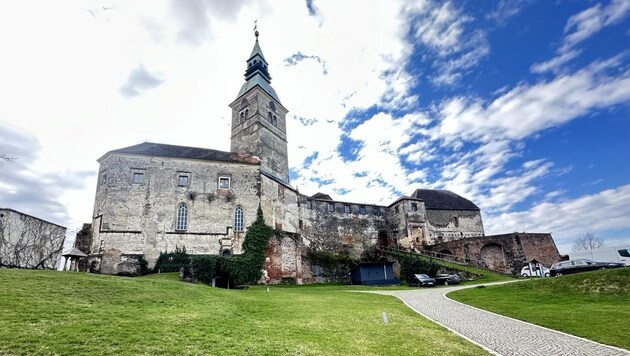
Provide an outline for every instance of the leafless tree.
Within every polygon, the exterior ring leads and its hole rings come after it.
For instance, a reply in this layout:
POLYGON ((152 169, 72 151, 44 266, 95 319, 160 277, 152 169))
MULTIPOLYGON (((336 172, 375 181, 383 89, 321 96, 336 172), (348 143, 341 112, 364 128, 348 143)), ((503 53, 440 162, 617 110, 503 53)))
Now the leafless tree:
POLYGON ((9 156, 5 154, 0 154, 0 167, 2 167, 3 166, 5 162, 9 162, 13 161, 17 159, 16 157, 9 156))
POLYGON ((596 249, 605 246, 605 241, 599 237, 592 233, 588 232, 587 233, 578 237, 575 241, 572 248, 573 251, 583 251, 587 250, 596 249))
POLYGON ((65 228, 27 215, 23 215, 13 211, 3 210, 0 219, 0 266, 17 268, 50 269, 54 269, 62 249, 65 236, 65 228))

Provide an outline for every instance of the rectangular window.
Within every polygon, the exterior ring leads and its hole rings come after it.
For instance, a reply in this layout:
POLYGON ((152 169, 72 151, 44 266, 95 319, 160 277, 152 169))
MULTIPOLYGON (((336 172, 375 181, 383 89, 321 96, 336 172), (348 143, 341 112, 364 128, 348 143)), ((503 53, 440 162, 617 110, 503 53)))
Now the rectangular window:
POLYGON ((132 182, 135 184, 140 184, 144 182, 144 173, 136 172, 134 172, 132 182))
POLYGON ((219 189, 230 189, 230 178, 228 177, 219 177, 219 189))
POLYGON ((359 209, 359 214, 361 215, 365 215, 366 213, 366 207, 364 206, 360 206, 359 209))
POLYGON ((373 215, 376 216, 381 216, 381 212, 379 208, 377 207, 375 207, 373 211, 373 215))
POLYGON ((314 201, 310 200, 308 202, 308 207, 309 209, 313 209, 313 202, 314 201))
POLYGON ((399 208, 397 205, 394 210, 395 210, 395 213, 399 213, 399 208))
POLYGON ((351 206, 349 205, 344 205, 344 213, 351 213, 351 206))
POLYGON ((330 203, 329 201, 328 206, 328 210, 329 212, 333 212, 335 211, 335 207, 334 203, 330 203))
POLYGON ((417 203, 412 203, 411 205, 412 211, 416 211, 418 210, 417 203))
POLYGON ((178 186, 181 187, 187 187, 189 184, 189 176, 187 175, 179 175, 178 178, 178 186))

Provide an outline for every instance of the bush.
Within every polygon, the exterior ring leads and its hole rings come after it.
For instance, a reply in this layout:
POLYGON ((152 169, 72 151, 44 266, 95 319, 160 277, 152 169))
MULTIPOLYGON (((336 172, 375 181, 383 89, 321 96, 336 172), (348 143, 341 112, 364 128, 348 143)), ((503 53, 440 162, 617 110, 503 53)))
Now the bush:
POLYGON ((401 276, 407 277, 411 275, 421 273, 426 274, 430 276, 435 276, 441 266, 431 261, 426 261, 418 259, 413 257, 407 256, 399 256, 398 259, 400 263, 401 267, 401 276))
POLYGON ((191 256, 186 252, 185 245, 181 249, 176 246, 175 252, 161 252, 159 257, 154 268, 154 272, 179 272, 182 267, 186 267, 190 266, 191 260, 191 256))

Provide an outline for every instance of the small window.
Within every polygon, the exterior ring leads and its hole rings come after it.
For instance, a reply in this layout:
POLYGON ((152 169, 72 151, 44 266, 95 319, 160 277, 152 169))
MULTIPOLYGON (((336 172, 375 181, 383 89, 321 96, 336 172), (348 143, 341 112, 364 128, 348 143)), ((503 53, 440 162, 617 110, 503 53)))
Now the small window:
POLYGON ((101 186, 106 185, 107 181, 107 174, 102 174, 101 177, 101 183, 100 181, 101 186))
POLYGON ((272 120, 272 124, 275 126, 279 125, 278 124, 277 120, 277 116, 275 115, 273 115, 272 120))
POLYGON ((328 210, 329 212, 333 212, 335 211, 335 207, 334 203, 329 202, 328 205, 328 210))
POLYGON ((237 232, 243 232, 244 222, 243 211, 241 207, 237 207, 235 210, 234 219, 234 231, 237 232))
POLYGON ((267 119, 269 122, 272 122, 272 113, 270 112, 268 112, 267 119))
POLYGON ((144 173, 136 172, 134 172, 133 175, 133 183, 138 184, 140 184, 144 182, 144 173))
POLYGON ((412 203, 411 205, 412 211, 416 211, 418 210, 417 203, 412 203))
POLYGON ((185 204, 180 204, 178 208, 177 218, 176 225, 176 230, 184 231, 187 230, 187 226, 188 212, 187 208, 185 204))
POLYGON ((399 213, 399 208, 397 205, 394 210, 395 210, 395 213, 399 213))
POLYGON ((178 178, 178 186, 181 187, 187 187, 189 184, 189 176, 187 175, 179 175, 178 178))
POLYGON ((459 227, 459 218, 458 216, 454 216, 453 218, 454 222, 454 226, 457 227, 459 227))
POLYGON ((344 213, 351 213, 351 206, 349 205, 344 205, 344 213))
POLYGON ((312 200, 308 200, 308 207, 309 209, 313 209, 313 202, 312 200))
POLYGON ((219 177, 219 189, 230 189, 230 178, 228 177, 219 177))
POLYGON ((621 249, 619 250, 618 251, 619 255, 623 257, 630 257, 630 250, 628 249, 621 249))
POLYGON ((303 220, 299 219, 298 224, 299 222, 299 229, 302 230, 304 226, 303 224, 303 220))
POLYGON ((242 109, 246 108, 249 104, 247 99, 246 98, 242 99, 242 100, 240 104, 240 109, 242 109))
POLYGON ((364 206, 360 206, 359 209, 359 214, 361 215, 365 215, 366 213, 366 207, 364 206))
POLYGON ((373 215, 376 216, 381 216, 381 212, 379 208, 377 207, 375 207, 373 211, 373 215))
POLYGON ((276 111, 276 107, 274 102, 273 101, 269 101, 269 108, 274 112, 276 111))

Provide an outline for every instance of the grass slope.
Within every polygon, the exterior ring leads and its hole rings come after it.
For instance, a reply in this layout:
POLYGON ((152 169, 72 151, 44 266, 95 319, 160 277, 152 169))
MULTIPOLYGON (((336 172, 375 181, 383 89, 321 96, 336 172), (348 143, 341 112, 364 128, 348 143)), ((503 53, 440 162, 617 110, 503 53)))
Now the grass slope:
POLYGON ((625 268, 597 271, 564 276, 557 278, 542 279, 519 283, 491 286, 482 289, 474 288, 449 293, 448 297, 461 302, 494 312, 607 344, 630 349, 630 335, 627 328, 630 317, 630 267, 625 268))
POLYGON ((347 354, 360 355, 395 355, 406 354, 423 355, 444 354, 457 355, 486 354, 483 350, 413 312, 393 297, 349 292, 358 288, 348 286, 325 286, 271 287, 271 292, 267 294, 264 287, 255 287, 248 290, 223 290, 202 285, 179 282, 175 274, 165 274, 136 278, 129 278, 68 272, 0 269, 0 354, 223 354, 272 355, 294 354, 311 355, 347 354), (384 325, 381 318, 383 310, 388 313, 390 322, 384 325))

